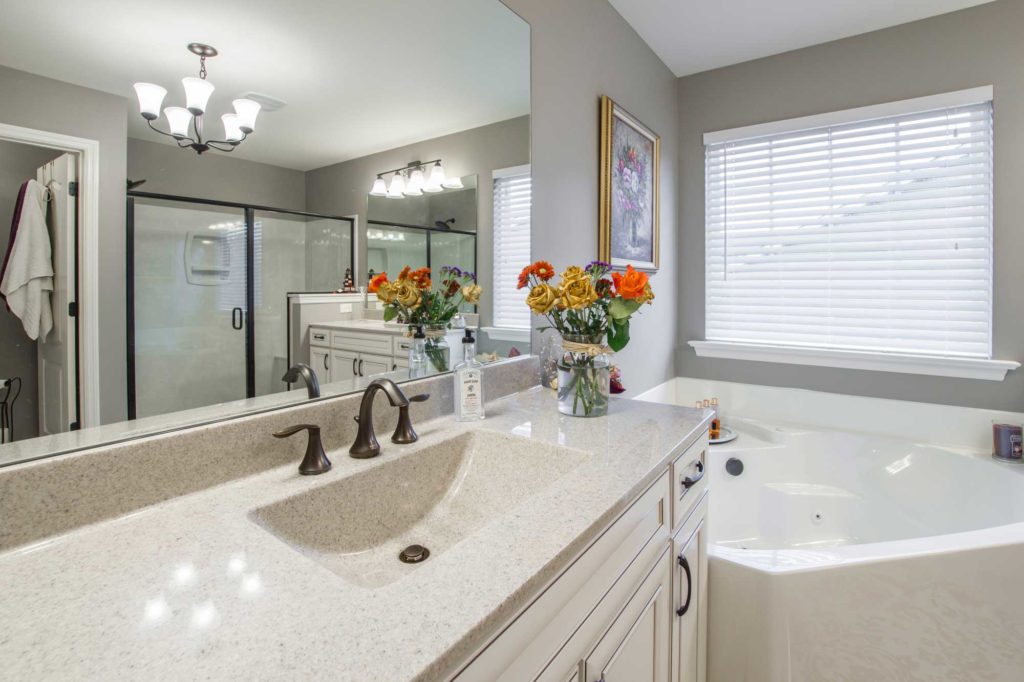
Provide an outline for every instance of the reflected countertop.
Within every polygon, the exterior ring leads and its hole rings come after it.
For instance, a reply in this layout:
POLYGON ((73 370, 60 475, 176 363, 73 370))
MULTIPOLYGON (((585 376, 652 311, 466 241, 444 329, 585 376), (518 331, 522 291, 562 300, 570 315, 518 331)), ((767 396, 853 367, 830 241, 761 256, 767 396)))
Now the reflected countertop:
POLYGON ((662 473, 671 457, 707 427, 704 413, 695 409, 627 400, 613 400, 608 417, 580 420, 558 414, 553 392, 538 387, 488 404, 488 420, 467 425, 445 417, 417 425, 422 440, 410 446, 385 445, 382 457, 356 461, 340 450, 329 452, 335 468, 322 476, 302 477, 293 463, 169 501, 0 555, 4 599, 0 600, 0 663, 10 679, 247 679, 416 680, 437 678, 468 657, 662 473), (261 507, 405 457, 474 428, 585 452, 587 458, 542 490, 521 490, 521 501, 415 571, 383 587, 367 588, 346 580, 261 528, 250 516, 261 507))

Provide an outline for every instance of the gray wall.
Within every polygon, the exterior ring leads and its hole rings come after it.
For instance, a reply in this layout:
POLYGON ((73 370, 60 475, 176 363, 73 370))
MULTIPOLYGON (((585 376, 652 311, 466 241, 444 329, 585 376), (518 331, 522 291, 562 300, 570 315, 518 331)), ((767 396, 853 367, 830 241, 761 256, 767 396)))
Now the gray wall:
POLYGON ((128 177, 134 180, 146 179, 146 183, 137 189, 142 191, 218 200, 297 210, 305 210, 305 172, 251 161, 214 151, 201 155, 184 151, 172 145, 132 138, 127 141, 127 161, 128 177))
MULTIPOLYGON (((35 437, 38 433, 37 346, 25 333, 20 319, 8 311, 5 306, 0 305, 0 379, 16 376, 22 378, 22 390, 14 405, 14 419, 15 435, 18 440, 35 437)), ((36 169, 63 153, 59 151, 0 140, 0 260, 6 252, 9 244, 10 230, 19 190, 24 181, 36 178, 36 169)))
POLYGON ((100 185, 99 219, 100 299, 96 302, 82 301, 82 307, 94 304, 99 306, 100 326, 99 350, 101 391, 100 413, 103 424, 126 419, 125 250, 125 211, 124 192, 126 172, 126 113, 129 105, 124 98, 0 66, 0 122, 99 141, 100 185))
MULTIPOLYGON (((492 270, 493 249, 492 234, 492 170, 530 163, 530 116, 524 116, 398 148, 318 169, 307 173, 307 210, 314 212, 345 216, 359 215, 359 232, 365 228, 368 192, 377 173, 406 165, 409 161, 443 159, 446 176, 477 175, 478 231, 477 251, 479 282, 486 291, 493 291, 492 270)), ((357 246, 357 262, 361 271, 366 261, 366 241, 360 237, 357 246)), ((357 285, 365 281, 366 272, 356 272, 357 285)), ((490 323, 486 304, 482 309, 484 325, 490 323)))
POLYGON ((700 358, 684 343, 704 336, 704 181, 702 136, 705 132, 993 84, 995 92, 995 253, 994 354, 997 359, 1024 360, 1024 296, 1021 292, 1021 259, 1024 254, 1024 191, 1024 40, 1024 1, 1002 0, 970 9, 772 57, 679 79, 680 239, 678 252, 681 266, 678 370, 685 376, 1009 410, 1024 410, 1024 369, 1010 373, 1003 383, 700 358))
MULTIPOLYGON (((610 96, 661 136, 661 270, 651 279, 658 299, 632 320, 632 343, 612 360, 623 369, 623 382, 630 396, 674 376, 673 353, 676 343, 678 298, 677 289, 677 160, 678 144, 677 79, 606 0, 504 0, 506 4, 532 25, 532 162, 533 180, 532 249, 534 258, 545 258, 559 268, 573 263, 584 265, 598 255, 598 164, 599 96, 610 96)), ((535 334, 534 349, 541 347, 535 334)))

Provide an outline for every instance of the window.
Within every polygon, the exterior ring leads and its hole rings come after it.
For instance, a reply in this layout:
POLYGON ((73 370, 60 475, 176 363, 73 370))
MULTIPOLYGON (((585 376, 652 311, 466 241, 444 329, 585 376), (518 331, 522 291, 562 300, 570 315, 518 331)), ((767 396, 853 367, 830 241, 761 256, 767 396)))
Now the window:
POLYGON ((531 180, 530 167, 526 166, 497 170, 493 172, 493 244, 494 302, 493 325, 498 328, 528 330, 530 326, 530 312, 525 303, 526 291, 516 289, 518 274, 530 261, 531 180))
POLYGON ((705 135, 706 175, 706 341, 853 353, 900 354, 938 358, 990 359, 992 317, 992 196, 993 114, 990 87, 916 100, 705 135))

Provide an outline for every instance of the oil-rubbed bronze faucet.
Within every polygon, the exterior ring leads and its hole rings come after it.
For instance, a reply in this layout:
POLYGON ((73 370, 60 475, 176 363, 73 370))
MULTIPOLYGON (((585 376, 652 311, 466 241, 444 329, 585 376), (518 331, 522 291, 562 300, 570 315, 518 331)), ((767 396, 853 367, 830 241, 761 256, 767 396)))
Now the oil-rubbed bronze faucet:
POLYGON ((354 419, 359 425, 356 440, 348 452, 354 458, 371 458, 380 454, 381 449, 374 432, 372 411, 374 398, 377 391, 383 391, 392 406, 399 408, 399 420, 391 441, 397 444, 406 444, 415 442, 419 437, 413 428, 409 415, 409 402, 421 402, 429 399, 429 394, 422 394, 407 398, 394 381, 386 378, 379 378, 370 382, 364 391, 360 406, 359 416, 354 419))
POLYGON ((277 438, 285 438, 307 429, 309 437, 304 457, 299 467, 300 475, 315 475, 325 473, 331 469, 332 465, 323 448, 320 433, 320 427, 309 424, 300 424, 272 434, 277 438))

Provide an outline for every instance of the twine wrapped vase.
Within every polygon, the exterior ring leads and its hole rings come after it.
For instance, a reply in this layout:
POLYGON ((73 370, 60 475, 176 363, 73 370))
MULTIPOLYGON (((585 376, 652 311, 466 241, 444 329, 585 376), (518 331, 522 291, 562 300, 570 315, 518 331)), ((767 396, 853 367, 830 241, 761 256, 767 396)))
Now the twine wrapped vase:
POLYGON ((604 334, 590 336, 562 335, 562 351, 558 366, 558 409, 563 414, 580 417, 597 417, 607 414, 610 390, 611 349, 604 345, 604 334))

